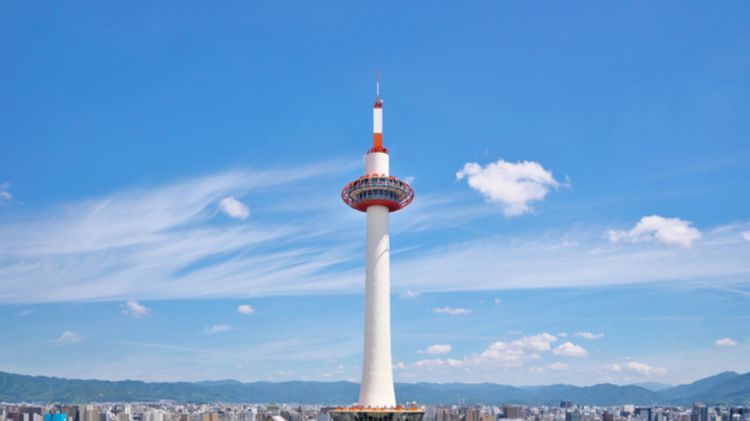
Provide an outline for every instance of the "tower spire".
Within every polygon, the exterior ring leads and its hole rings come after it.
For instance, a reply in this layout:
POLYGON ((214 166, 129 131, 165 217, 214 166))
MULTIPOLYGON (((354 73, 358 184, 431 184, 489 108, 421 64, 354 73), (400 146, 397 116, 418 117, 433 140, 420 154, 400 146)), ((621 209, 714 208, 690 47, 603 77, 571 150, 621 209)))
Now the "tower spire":
POLYGON ((383 109, 382 111, 383 102, 380 96, 380 74, 379 69, 376 72, 376 98, 373 110, 373 145, 372 152, 383 152, 387 153, 387 149, 383 147, 383 136, 382 132, 383 118, 383 109))

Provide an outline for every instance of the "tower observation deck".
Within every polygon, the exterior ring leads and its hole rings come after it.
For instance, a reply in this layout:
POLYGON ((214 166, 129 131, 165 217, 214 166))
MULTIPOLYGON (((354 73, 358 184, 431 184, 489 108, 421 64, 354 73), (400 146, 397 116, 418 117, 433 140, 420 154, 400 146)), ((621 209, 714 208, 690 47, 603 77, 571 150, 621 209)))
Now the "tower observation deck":
POLYGON ((414 191, 408 183, 389 174, 389 150, 383 146, 382 118, 383 103, 380 97, 378 84, 375 104, 373 108, 373 145, 364 156, 364 175, 346 185, 341 192, 342 200, 353 209, 366 213, 367 223, 365 287, 365 334, 362 377, 359 401, 355 406, 338 408, 330 413, 335 421, 420 421, 425 413, 418 408, 397 406, 394 388, 391 349, 390 306, 390 262, 389 213, 397 211, 409 205, 414 198, 414 191))

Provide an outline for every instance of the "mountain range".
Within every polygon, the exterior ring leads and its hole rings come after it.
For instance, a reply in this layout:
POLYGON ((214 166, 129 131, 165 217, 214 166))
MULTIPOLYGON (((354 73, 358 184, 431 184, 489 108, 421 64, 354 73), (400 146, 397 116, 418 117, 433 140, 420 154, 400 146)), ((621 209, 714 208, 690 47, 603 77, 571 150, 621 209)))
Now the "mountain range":
MULTIPOLYGON (((280 382, 256 382, 244 383, 232 380, 197 382, 163 382, 79 380, 39 376, 32 376, 0 372, 0 402, 123 402, 169 400, 183 402, 252 402, 256 403, 273 402, 308 404, 347 405, 358 399, 359 384, 345 381, 329 382, 296 381, 280 382)), ((416 401, 422 404, 453 404, 461 401, 467 404, 501 404, 505 403, 558 405, 561 400, 570 400, 578 404, 602 405, 637 404, 641 405, 670 404, 688 405, 697 401, 709 404, 750 404, 750 373, 724 372, 692 383, 672 387, 658 384, 626 385, 598 384, 587 387, 559 384, 545 386, 519 387, 490 383, 471 384, 463 383, 396 383, 396 392, 400 401, 416 401)))

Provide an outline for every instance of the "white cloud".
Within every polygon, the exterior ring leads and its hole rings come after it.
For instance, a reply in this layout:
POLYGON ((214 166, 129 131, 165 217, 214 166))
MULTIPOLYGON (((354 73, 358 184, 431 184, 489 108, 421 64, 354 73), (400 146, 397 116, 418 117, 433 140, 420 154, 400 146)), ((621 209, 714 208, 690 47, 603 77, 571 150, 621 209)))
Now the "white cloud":
POLYGON ((612 247, 601 241, 601 229, 516 237, 498 236, 456 244, 447 244, 409 258, 394 261, 392 272, 397 273, 406 287, 427 291, 498 290, 518 288, 535 288, 578 287, 659 282, 711 281, 711 285, 735 282, 745 282, 750 276, 750 262, 747 258, 747 243, 738 241, 739 232, 749 225, 743 224, 738 226, 721 226, 706 232, 700 247, 676 251, 670 248, 656 247, 649 243, 637 243, 630 247, 612 247), (561 249, 554 247, 561 239, 579 237, 580 247, 561 249), (465 282, 455 282, 461 278, 465 282))
POLYGON ((432 312, 440 314, 457 315, 463 315, 471 313, 472 311, 471 309, 461 308, 446 307, 442 307, 434 308, 432 312))
POLYGON ((231 196, 226 197, 220 201, 220 207, 224 213, 233 218, 243 220, 247 218, 250 214, 249 208, 244 204, 235 198, 231 196))
POLYGON ((149 314, 151 310, 134 300, 130 300, 125 303, 125 310, 122 312, 125 314, 133 317, 140 318, 145 316, 149 314))
POLYGON ((678 246, 684 248, 691 248, 694 241, 698 240, 702 237, 702 233, 697 229, 690 226, 691 222, 675 218, 666 218, 656 215, 652 215, 643 217, 634 228, 628 231, 620 230, 611 230, 607 231, 607 235, 610 241, 614 243, 624 240, 634 242, 651 241, 667 245, 678 246))
POLYGON ((731 338, 727 337, 725 338, 718 339, 715 341, 715 345, 717 346, 726 347, 730 347, 735 346, 739 343, 737 341, 731 338))
POLYGON ((239 305, 237 309, 238 313, 246 315, 251 314, 255 312, 255 310, 251 305, 247 304, 241 304, 243 305, 239 305))
POLYGON ((604 366, 602 368, 608 371, 619 372, 621 372, 623 369, 621 365, 617 363, 610 363, 612 364, 607 364, 604 366))
POLYGON ((553 178, 552 173, 544 168, 538 162, 525 161, 515 163, 499 160, 484 167, 476 163, 466 163, 462 169, 455 174, 458 181, 466 178, 470 187, 478 191, 490 202, 501 204, 504 215, 508 217, 520 215, 534 211, 531 202, 540 201, 545 197, 551 188, 559 189, 560 183, 553 178))
MULTIPOLYGON (((510 342, 498 341, 492 343, 480 353, 464 357, 460 360, 454 359, 432 359, 419 361, 415 363, 406 365, 404 369, 421 369, 428 368, 432 370, 438 368, 450 369, 458 367, 477 368, 483 370, 495 368, 510 368, 523 366, 525 362, 542 359, 541 353, 552 352, 551 343, 557 341, 556 337, 547 333, 541 333, 534 335, 520 337, 510 342)), ((449 345, 434 345, 428 349, 435 347, 436 351, 446 352, 451 350, 449 345)), ((561 366, 553 366, 552 371, 556 368, 561 369, 561 366)))
POLYGON ((205 328, 202 333, 208 335, 216 334, 226 332, 231 330, 232 329, 230 325, 224 324, 218 324, 220 325, 215 325, 205 328))
POLYGON ((84 339, 80 334, 70 330, 65 330, 60 337, 51 342, 58 344, 65 345, 75 344, 80 342, 84 339))
POLYGON ((575 332, 574 336, 590 340, 594 340, 599 339, 604 337, 606 335, 603 333, 594 333, 586 331, 581 331, 583 332, 575 332))
POLYGON ((473 363, 478 364, 491 363, 503 366, 518 366, 522 364, 524 360, 528 357, 524 349, 512 345, 501 341, 493 343, 477 357, 473 357, 473 363))
POLYGON ((494 300, 494 304, 496 305, 500 305, 502 302, 503 301, 499 298, 495 298, 494 300))
POLYGON ((654 367, 647 364, 633 361, 629 361, 625 366, 627 370, 636 374, 647 376, 652 375, 659 375, 663 374, 667 371, 663 368, 654 367))
MULTIPOLYGON (((358 256, 355 252, 348 222, 341 225, 341 214, 349 215, 339 202, 331 200, 340 213, 330 217, 339 223, 327 222, 320 226, 304 219, 284 224, 215 224, 213 206, 222 198, 263 188, 257 195, 270 204, 267 195, 278 195, 280 185, 298 188, 301 182, 308 190, 321 177, 346 170, 348 166, 337 163, 281 171, 232 171, 152 188, 117 192, 101 198, 69 203, 48 209, 29 211, 12 222, 0 219, 0 250, 4 251, 0 266, 0 279, 11 280, 0 284, 0 303, 16 303, 214 297, 234 297, 276 294, 303 294, 325 290, 340 290, 354 274, 354 269, 332 272, 332 268, 358 256), (335 248, 320 242, 330 237, 333 231, 341 241, 335 248), (272 249, 268 244, 284 244, 272 249)), ((327 209, 318 214, 328 216, 331 212, 327 209)))
POLYGON ((449 344, 435 344, 430 346, 424 351, 424 353, 431 354, 444 354, 449 353, 452 349, 451 345, 449 344))
POLYGON ((548 366, 549 369, 553 371, 562 371, 567 369, 568 365, 564 363, 558 362, 554 362, 548 366))
POLYGON ((402 362, 398 362, 393 365, 394 370, 395 369, 405 369, 407 365, 402 362))
POLYGON ((406 299, 412 299, 416 298, 420 296, 420 294, 419 292, 410 290, 406 290, 400 294, 400 297, 406 299))
POLYGON ((750 230, 742 232, 742 236, 746 241, 750 241, 750 230))
POLYGON ((10 192, 9 191, 9 183, 5 182, 6 183, 0 183, 0 205, 4 202, 12 200, 12 196, 10 192))
POLYGON ((570 357, 586 357, 589 353, 583 348, 570 342, 565 342, 553 350, 553 354, 560 355, 570 357))
POLYGON ((556 337, 548 333, 542 333, 535 335, 522 337, 511 342, 511 346, 526 349, 537 352, 549 351, 552 349, 550 344, 557 341, 556 337))
POLYGON ((564 338, 568 336, 569 335, 565 332, 561 332, 556 336, 564 338))
POLYGON ((497 365, 505 367, 520 366, 525 360, 535 360, 541 358, 540 353, 551 351, 551 343, 557 341, 556 337, 545 332, 539 334, 521 337, 510 342, 498 341, 493 343, 480 354, 469 358, 472 363, 483 366, 486 365, 497 365))
POLYGON ((528 366, 528 371, 531 373, 537 374, 545 372, 543 367, 535 366, 530 366, 529 368, 528 366))

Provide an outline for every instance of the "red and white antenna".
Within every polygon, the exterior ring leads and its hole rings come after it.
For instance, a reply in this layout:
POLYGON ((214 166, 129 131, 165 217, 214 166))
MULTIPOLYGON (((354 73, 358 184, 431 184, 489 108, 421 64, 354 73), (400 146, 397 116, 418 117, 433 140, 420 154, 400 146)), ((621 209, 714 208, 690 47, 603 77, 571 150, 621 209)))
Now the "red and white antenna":
POLYGON ((383 102, 380 96, 380 74, 378 69, 376 72, 376 98, 373 110, 373 146, 372 151, 377 152, 387 152, 387 149, 383 147, 383 114, 382 110, 383 102))

